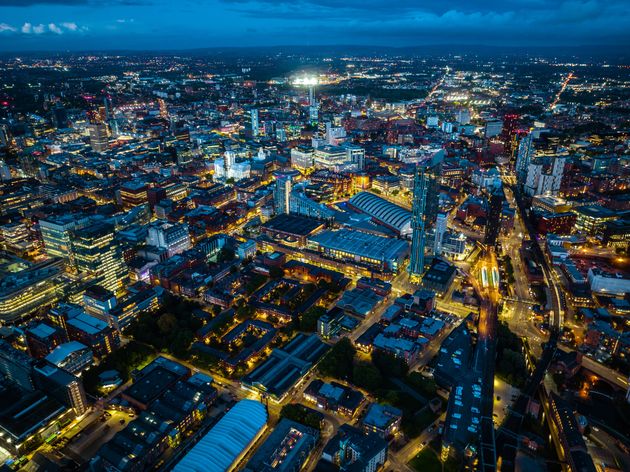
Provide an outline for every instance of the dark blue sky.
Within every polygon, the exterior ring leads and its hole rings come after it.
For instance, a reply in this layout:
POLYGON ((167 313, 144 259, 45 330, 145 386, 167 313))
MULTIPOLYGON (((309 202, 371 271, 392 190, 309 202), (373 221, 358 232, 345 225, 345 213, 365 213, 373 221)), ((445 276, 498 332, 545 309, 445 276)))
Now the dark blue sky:
POLYGON ((630 15, 629 0, 349 0, 342 1, 331 0, 0 0, 0 50, 173 49, 207 47, 340 44, 407 46, 430 44, 454 44, 520 46, 630 45, 630 15))

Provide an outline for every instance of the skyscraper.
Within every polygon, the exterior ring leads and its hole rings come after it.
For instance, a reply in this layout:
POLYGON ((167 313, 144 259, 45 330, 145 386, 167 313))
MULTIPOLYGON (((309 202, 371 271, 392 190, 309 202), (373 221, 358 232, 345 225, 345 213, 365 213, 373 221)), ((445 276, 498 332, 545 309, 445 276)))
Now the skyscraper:
POLYGON ((415 172, 413 192, 412 217, 411 223, 412 229, 412 235, 411 256, 408 271, 411 277, 421 277, 424 272, 424 257, 425 235, 425 216, 426 200, 429 181, 426 172, 425 166, 417 166, 415 172))
POLYGON ((234 166, 236 158, 235 153, 231 151, 226 151, 224 154, 224 163, 225 175, 228 179, 231 175, 231 171, 233 166, 234 166))
POLYGON ((445 233, 447 229, 447 214, 443 213, 439 213, 437 216, 435 227, 434 253, 435 256, 440 256, 442 252, 442 245, 445 233))
POLYGON ((94 151, 100 153, 105 151, 108 149, 108 145, 107 126, 103 123, 95 123, 88 126, 89 127, 90 145, 94 151))
POLYGON ((291 176, 283 175, 276 178, 276 186, 274 192, 274 202, 276 214, 288 214, 290 211, 290 196, 292 188, 292 181, 291 176))
POLYGON ((518 146, 518 150, 515 165, 516 178, 519 185, 523 185, 526 178, 529 165, 534 152, 533 139, 532 133, 529 133, 522 138, 518 146))
POLYGON ((250 113, 251 129, 251 133, 253 137, 258 137, 260 133, 259 124, 259 116, 258 109, 253 109, 248 113, 250 113))

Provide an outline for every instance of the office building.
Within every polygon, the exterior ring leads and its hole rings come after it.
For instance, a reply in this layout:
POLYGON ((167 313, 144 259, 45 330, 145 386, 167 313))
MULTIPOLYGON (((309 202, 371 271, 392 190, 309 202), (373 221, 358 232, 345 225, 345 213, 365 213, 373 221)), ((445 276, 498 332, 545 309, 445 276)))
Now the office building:
POLYGON ((5 381, 17 385, 21 389, 31 391, 35 389, 35 385, 32 378, 32 371, 35 361, 25 353, 16 349, 4 340, 0 340, 0 374, 4 377, 5 381))
POLYGON ((64 276, 62 259, 51 259, 34 264, 5 254, 0 254, 0 319, 5 322, 13 321, 26 316, 43 307, 55 303, 59 298, 60 294, 67 285, 67 280, 64 276))
POLYGON ((157 221, 149 226, 146 240, 147 244, 158 248, 166 250, 169 257, 179 254, 191 248, 191 242, 189 232, 188 225, 184 223, 174 223, 163 221, 157 221))
POLYGON ((93 361, 93 355, 92 350, 83 344, 77 341, 71 341, 59 345, 49 354, 44 358, 47 362, 55 366, 72 374, 77 375, 91 365, 93 361))
POLYGON ((121 202, 124 209, 130 209, 136 206, 148 203, 148 187, 144 182, 138 181, 130 181, 121 185, 119 192, 121 202))
POLYGON ((79 416, 86 412, 88 405, 86 396, 81 379, 51 364, 43 363, 35 366, 33 370, 33 376, 36 383, 40 388, 68 407, 73 409, 75 416, 79 416))
POLYGON ((81 307, 77 305, 65 304, 60 304, 49 313, 49 317, 53 323, 65 329, 70 340, 77 341, 90 348, 96 357, 103 357, 117 349, 120 345, 120 336, 118 331, 103 320, 85 313, 81 307))
POLYGON ((314 163, 314 148, 305 146, 299 146, 291 149, 291 166, 295 168, 303 170, 308 169, 313 167, 314 163))
POLYGON ((96 284, 114 293, 121 291, 129 277, 129 271, 124 261, 121 248, 114 239, 114 228, 112 224, 106 223, 97 223, 74 233, 72 243, 72 251, 76 267, 79 272, 88 274, 96 284))
POLYGON ((89 125, 89 133, 90 145, 92 149, 96 152, 101 153, 105 152, 108 148, 108 138, 107 125, 103 123, 96 123, 89 125))
POLYGON ((621 273, 614 272, 610 272, 597 268, 589 268, 587 275, 587 277, 591 290, 598 293, 624 296, 630 293, 630 277, 621 273))
POLYGON ((484 129, 484 135, 486 138, 490 138, 498 136, 502 133, 503 129, 503 121, 499 120, 492 120, 487 122, 486 123, 484 129))
POLYGON ((45 357, 57 347, 67 341, 67 336, 64 330, 58 327, 49 325, 45 323, 37 323, 25 331, 25 336, 30 356, 36 359, 40 359, 45 357))
POLYGON ((331 220, 335 217, 335 212, 322 203, 319 203, 306 196, 302 189, 294 189, 289 196, 289 208, 291 214, 313 218, 327 220, 331 220))
POLYGON ((71 258, 72 250, 71 246, 72 234, 74 230, 84 228, 89 222, 89 218, 85 217, 78 217, 74 215, 62 215, 58 216, 47 217, 39 220, 39 226, 46 254, 50 257, 56 257, 68 260, 71 258))

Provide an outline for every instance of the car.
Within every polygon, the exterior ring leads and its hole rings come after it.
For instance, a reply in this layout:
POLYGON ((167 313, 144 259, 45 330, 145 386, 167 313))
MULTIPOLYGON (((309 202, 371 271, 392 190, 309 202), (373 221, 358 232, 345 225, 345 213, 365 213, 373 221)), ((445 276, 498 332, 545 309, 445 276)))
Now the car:
POLYGON ((478 425, 480 421, 478 417, 472 417, 472 419, 471 420, 474 425, 478 425))
POLYGON ((471 410, 473 413, 478 414, 480 413, 480 410, 476 407, 472 407, 471 410))
POLYGON ((427 445, 427 441, 426 440, 421 442, 421 446, 424 447, 427 445))
POLYGON ((454 402, 456 406, 462 407, 463 405, 463 403, 459 400, 457 400, 454 402))
POLYGON ((125 419, 122 419, 118 422, 122 425, 126 424, 125 423, 125 419))

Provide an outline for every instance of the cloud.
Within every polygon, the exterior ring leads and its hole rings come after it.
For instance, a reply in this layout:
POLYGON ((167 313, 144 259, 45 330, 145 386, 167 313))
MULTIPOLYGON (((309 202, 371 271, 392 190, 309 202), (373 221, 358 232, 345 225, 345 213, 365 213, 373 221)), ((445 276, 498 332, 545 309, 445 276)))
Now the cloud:
POLYGON ((79 5, 86 4, 90 3, 90 0, 0 0, 0 7, 10 6, 15 7, 26 7, 34 5, 42 4, 61 5, 79 5))
MULTIPOLYGON (((58 35, 64 34, 64 32, 82 32, 87 31, 87 28, 83 26, 79 27, 75 22, 63 22, 59 24, 52 22, 47 25, 41 24, 34 25, 26 21, 20 29, 20 32, 25 35, 41 35, 46 33, 50 33, 58 35)), ((17 29, 10 26, 11 25, 7 25, 4 31, 0 25, 0 32, 5 31, 17 31, 17 29)))
POLYGON ((92 6, 96 7, 119 6, 130 6, 151 5, 153 0, 0 0, 0 7, 30 7, 36 5, 47 5, 70 6, 92 6))
POLYGON ((49 31, 56 34, 63 34, 63 32, 59 26, 58 26, 54 23, 50 23, 48 26, 49 31))
POLYGON ((17 30, 16 28, 6 23, 0 23, 0 33, 9 32, 16 32, 17 30))
POLYGON ((487 44, 595 44, 603 41, 628 44, 630 40, 630 11, 627 7, 627 0, 439 0, 326 0, 220 0, 231 11, 248 19, 264 18, 276 22, 275 31, 281 30, 288 25, 297 25, 305 38, 352 44, 370 37, 373 43, 387 45, 411 45, 429 42, 487 44))

